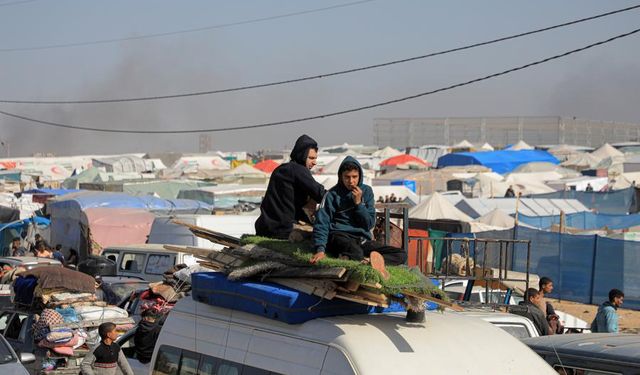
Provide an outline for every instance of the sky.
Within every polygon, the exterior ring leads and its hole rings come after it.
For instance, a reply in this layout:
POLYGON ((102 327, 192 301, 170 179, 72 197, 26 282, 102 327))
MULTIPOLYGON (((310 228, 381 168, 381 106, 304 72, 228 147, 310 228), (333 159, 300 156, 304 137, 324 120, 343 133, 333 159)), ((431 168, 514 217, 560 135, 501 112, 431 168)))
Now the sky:
MULTIPOLYGON (((547 26, 637 4, 631 1, 541 0, 533 2, 489 0, 484 1, 376 0, 331 10, 176 35, 82 46, 21 51, 5 51, 11 49, 122 38, 233 23, 348 3, 354 0, 302 0, 188 1, 148 0, 126 1, 36 0, 19 2, 0 0, 0 100, 79 100, 163 95, 220 89, 320 74, 439 51, 547 26)), ((232 127, 318 115, 416 94, 487 75, 599 41, 640 27, 640 9, 626 13, 489 46, 363 72, 274 87, 203 96, 144 102, 60 105, 0 104, 0 110, 46 121, 101 128, 158 130, 232 127)), ((373 144, 373 119, 386 117, 507 116, 572 116, 590 119, 640 123, 640 33, 551 63, 480 83, 400 103, 341 116, 269 128, 211 133, 212 149, 226 151, 290 148, 299 135, 305 133, 316 139, 321 146, 346 143, 373 144)), ((100 133, 48 127, 0 115, 0 155, 27 156, 37 152, 58 155, 198 151, 199 134, 136 135, 100 133)))

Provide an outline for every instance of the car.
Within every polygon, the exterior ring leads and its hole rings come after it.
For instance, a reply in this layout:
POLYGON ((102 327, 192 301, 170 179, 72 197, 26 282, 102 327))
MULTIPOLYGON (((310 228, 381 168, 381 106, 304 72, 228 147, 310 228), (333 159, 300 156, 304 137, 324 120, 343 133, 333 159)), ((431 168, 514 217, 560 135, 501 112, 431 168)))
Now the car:
POLYGON ((7 267, 15 268, 20 266, 30 270, 37 267, 45 266, 49 266, 56 265, 63 266, 61 262, 55 259, 51 258, 25 256, 23 257, 0 257, 0 267, 9 266, 7 267))
POLYGON ((109 304, 119 306, 128 301, 132 293, 138 291, 149 289, 149 282, 139 277, 127 276, 101 276, 101 285, 100 289, 102 290, 103 297, 102 299, 109 304))
POLYGON ((0 373, 4 375, 28 375, 29 373, 23 364, 31 363, 35 361, 35 355, 28 353, 22 353, 19 357, 15 352, 11 346, 4 337, 0 335, 0 373))
POLYGON ((102 256, 115 262, 117 266, 117 275, 140 277, 150 282, 162 281, 164 272, 177 264, 183 263, 189 265, 196 264, 197 260, 193 255, 165 249, 162 244, 143 244, 139 245, 119 246, 108 247, 103 250, 102 256))
POLYGON ((491 323, 519 339, 534 337, 538 337, 539 333, 532 321, 525 317, 518 315, 499 311, 483 310, 479 309, 473 310, 467 310, 458 313, 466 316, 481 319, 491 323))
POLYGON ((604 375, 616 374, 623 375, 640 373, 640 337, 636 334, 625 334, 591 333, 587 334, 555 335, 521 340, 540 356, 560 374, 573 375, 583 374, 604 375))
POLYGON ((254 314, 215 306, 183 297, 172 309, 160 333, 151 362, 151 368, 154 373, 171 373, 278 374, 406 374, 418 372, 452 374, 554 374, 552 369, 518 340, 487 322, 448 312, 427 311, 425 323, 407 322, 405 313, 362 314, 318 318, 297 324, 290 324, 254 314), (482 340, 491 340, 483 345, 482 340))
POLYGON ((136 359, 134 339, 137 326, 136 327, 128 331, 117 339, 115 342, 120 346, 127 359, 127 360, 135 375, 145 375, 149 374, 149 364, 144 364, 140 362, 136 359))
MULTIPOLYGON (((510 300, 506 302, 507 294, 506 290, 494 289, 489 289, 488 296, 486 289, 480 286, 473 286, 470 297, 468 302, 483 304, 508 304, 517 305, 523 298, 512 294, 509 299, 510 300)), ((444 291, 452 300, 459 301, 463 301, 464 296, 467 286, 456 281, 453 285, 449 285, 445 284, 444 291)))
POLYGON ((34 356, 34 360, 24 364, 29 373, 36 373, 37 369, 41 368, 42 359, 46 350, 37 347, 33 340, 31 328, 36 321, 34 313, 10 307, 0 310, 0 333, 15 351, 21 355, 30 354, 34 356))

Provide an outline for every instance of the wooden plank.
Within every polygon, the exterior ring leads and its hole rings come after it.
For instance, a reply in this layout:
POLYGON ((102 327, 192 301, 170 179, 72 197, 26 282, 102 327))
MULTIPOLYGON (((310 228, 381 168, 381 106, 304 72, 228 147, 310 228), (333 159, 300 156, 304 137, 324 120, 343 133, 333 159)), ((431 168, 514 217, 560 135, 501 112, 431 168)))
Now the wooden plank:
POLYGON ((323 268, 310 266, 311 267, 289 267, 284 269, 271 272, 270 276, 274 277, 289 278, 302 278, 335 279, 340 279, 346 272, 346 268, 340 267, 323 268))
POLYGON ((369 300, 375 301, 382 304, 388 304, 388 299, 386 295, 379 293, 375 293, 360 289, 360 290, 357 291, 352 294, 354 294, 362 297, 369 300))
POLYGON ((135 324, 135 321, 131 318, 104 318, 102 319, 86 320, 78 322, 70 323, 66 323, 54 324, 49 326, 51 330, 59 328, 83 328, 96 327, 103 323, 108 322, 113 323, 117 325, 128 324, 135 324))
POLYGON ((370 306, 375 306, 388 307, 388 305, 386 305, 371 301, 365 299, 349 294, 337 293, 335 297, 336 298, 345 300, 362 304, 370 306))
POLYGON ((266 280, 276 283, 299 291, 310 295, 314 295, 322 298, 330 300, 334 298, 336 294, 335 289, 331 290, 321 286, 317 285, 311 281, 314 280, 300 279, 274 278, 270 278, 266 280))
POLYGON ((239 247, 241 243, 240 239, 223 233, 214 231, 210 229, 194 225, 178 220, 171 220, 176 224, 184 226, 188 228, 195 235, 199 237, 204 238, 212 242, 220 244, 224 246, 233 247, 239 247))
POLYGON ((448 307, 455 311, 464 311, 464 308, 456 304, 441 300, 427 295, 415 293, 408 291, 401 291, 401 293, 407 296, 416 298, 421 299, 435 303, 441 306, 448 307))
POLYGON ((350 292, 353 292, 359 289, 360 285, 360 283, 354 280, 346 280, 348 281, 341 286, 346 290, 350 292))
POLYGON ((372 289, 382 289, 382 285, 379 283, 369 284, 371 283, 367 283, 363 284, 360 284, 361 287, 364 287, 372 289))

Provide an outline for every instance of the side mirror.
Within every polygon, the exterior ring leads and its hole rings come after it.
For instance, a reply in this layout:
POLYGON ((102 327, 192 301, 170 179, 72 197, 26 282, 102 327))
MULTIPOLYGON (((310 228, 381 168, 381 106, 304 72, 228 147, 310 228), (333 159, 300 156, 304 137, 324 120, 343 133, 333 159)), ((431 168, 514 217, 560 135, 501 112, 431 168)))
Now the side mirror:
POLYGON ((20 357, 20 362, 24 364, 27 364, 32 363, 36 361, 36 357, 34 354, 30 353, 21 353, 19 357, 20 357))

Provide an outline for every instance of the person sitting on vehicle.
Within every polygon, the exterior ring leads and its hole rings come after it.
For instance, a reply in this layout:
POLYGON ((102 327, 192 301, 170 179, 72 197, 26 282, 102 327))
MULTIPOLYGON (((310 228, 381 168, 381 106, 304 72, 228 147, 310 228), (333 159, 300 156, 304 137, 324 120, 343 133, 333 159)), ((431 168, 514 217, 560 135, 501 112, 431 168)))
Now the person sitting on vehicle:
POLYGON ((294 224, 299 221, 311 223, 303 208, 312 200, 313 210, 315 210, 315 202, 319 202, 325 193, 324 187, 314 179, 310 171, 316 164, 318 147, 317 142, 305 134, 298 138, 290 155, 292 161, 280 165, 272 172, 267 190, 260 206, 261 213, 255 224, 256 235, 281 239, 288 239, 294 228, 294 224))
POLYGON ((57 260, 61 262, 61 264, 65 265, 65 259, 63 254, 61 250, 63 245, 59 244, 57 245, 56 245, 55 249, 52 254, 52 257, 57 260))
POLYGON ((46 258, 52 258, 52 253, 45 242, 41 240, 38 244, 36 251, 36 255, 37 257, 46 258))
POLYGON ((76 250, 72 248, 70 248, 69 251, 69 256, 66 262, 66 266, 71 268, 75 268, 77 266, 78 262, 78 255, 76 250))
POLYGON ((596 315, 591 325, 591 331, 595 333, 609 332, 610 333, 618 333, 619 329, 618 324, 618 318, 617 309, 624 303, 624 294, 621 290, 615 289, 611 289, 608 296, 608 301, 606 301, 599 307, 596 315))
POLYGON ((521 314, 530 319, 534 324, 538 330, 541 336, 550 335, 554 334, 554 332, 549 324, 545 313, 546 307, 542 295, 538 289, 530 288, 525 292, 524 301, 520 303, 526 308, 526 314, 521 314))
POLYGON ((27 249, 21 245, 21 241, 20 237, 14 237, 12 241, 11 249, 10 250, 11 256, 18 257, 26 256, 27 254, 27 249))
POLYGON ((504 197, 509 198, 515 197, 515 193, 512 185, 510 185, 506 191, 504 197))
POLYGON ((163 322, 163 315, 160 313, 151 309, 146 309, 141 315, 142 319, 139 323, 134 336, 135 352, 137 360, 144 364, 150 363, 155 345, 161 330, 163 322))
POLYGON ((323 199, 316 216, 313 232, 313 242, 317 253, 311 258, 311 263, 315 263, 325 257, 325 251, 329 254, 334 256, 358 261, 371 262, 372 266, 383 274, 383 276, 388 277, 383 264, 398 265, 406 263, 407 255, 403 249, 385 245, 376 241, 372 241, 371 231, 376 221, 375 205, 373 191, 371 187, 363 183, 363 171, 358 161, 351 156, 347 156, 340 165, 338 172, 338 183, 330 189, 323 199))
POLYGON ((80 367, 83 375, 112 375, 119 374, 118 369, 125 375, 134 375, 134 374, 124 354, 121 350, 118 344, 114 342, 118 336, 115 324, 108 322, 100 324, 98 331, 101 341, 95 348, 84 357, 80 367))

